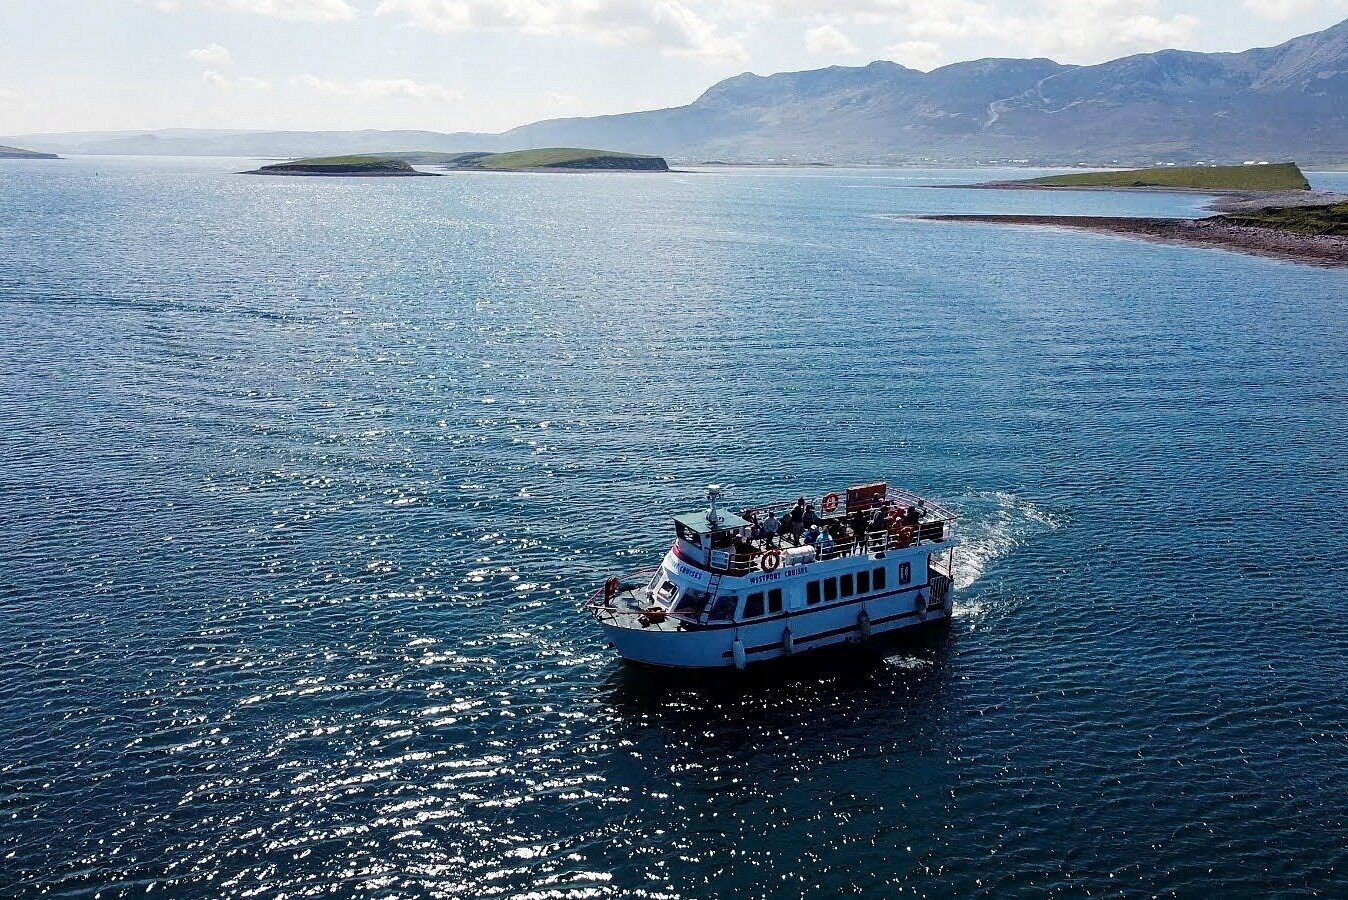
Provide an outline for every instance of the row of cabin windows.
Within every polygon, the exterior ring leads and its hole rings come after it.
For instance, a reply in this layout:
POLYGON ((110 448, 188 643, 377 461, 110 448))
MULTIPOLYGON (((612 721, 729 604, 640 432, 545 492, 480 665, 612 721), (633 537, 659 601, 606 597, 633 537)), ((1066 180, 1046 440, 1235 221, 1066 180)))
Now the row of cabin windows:
MULTIPOLYGON (((806 583, 807 603, 811 605, 882 591, 886 589, 887 571, 883 566, 871 570, 833 576, 806 583)), ((745 598, 741 619, 749 619, 782 613, 783 608, 783 594, 779 587, 767 591, 748 594, 745 598)), ((733 618, 738 598, 733 593, 717 596, 708 617, 711 621, 727 621, 733 618)), ((675 607, 675 611, 696 614, 702 610, 707 598, 704 592, 691 590, 684 593, 675 607)), ((911 563, 905 562, 897 567, 898 584, 905 585, 911 583, 911 563)), ((673 582, 665 580, 656 595, 667 601, 673 597, 677 589, 673 582)))
MULTIPOLYGON (((872 570, 845 574, 808 582, 806 586, 808 604, 813 605, 886 590, 887 572, 882 566, 872 570)), ((782 609, 782 589, 772 589, 766 592, 757 592, 746 595, 742 615, 743 620, 781 613, 782 609)), ((897 573, 899 584, 905 585, 911 583, 911 563, 905 562, 899 565, 897 573)), ((717 618, 717 614, 722 611, 722 601, 719 597, 711 618, 717 618)), ((733 607, 723 608, 726 619, 732 613, 733 607)))
MULTIPOLYGON (((812 605, 882 591, 886 588, 887 570, 881 566, 872 570, 845 574, 813 581, 807 583, 807 604, 812 605)), ((905 562, 898 566, 898 584, 905 584, 911 583, 911 563, 905 562)))

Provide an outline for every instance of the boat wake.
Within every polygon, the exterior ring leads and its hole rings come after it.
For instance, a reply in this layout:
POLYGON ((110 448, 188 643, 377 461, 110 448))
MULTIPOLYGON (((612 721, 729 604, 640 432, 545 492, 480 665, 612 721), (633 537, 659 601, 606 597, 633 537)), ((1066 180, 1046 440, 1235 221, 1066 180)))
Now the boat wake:
POLYGON ((1060 528, 1061 519, 1029 501, 1006 492, 971 492, 953 504, 960 513, 960 545, 955 554, 954 578, 957 589, 965 589, 976 583, 992 564, 1036 536, 1060 528))

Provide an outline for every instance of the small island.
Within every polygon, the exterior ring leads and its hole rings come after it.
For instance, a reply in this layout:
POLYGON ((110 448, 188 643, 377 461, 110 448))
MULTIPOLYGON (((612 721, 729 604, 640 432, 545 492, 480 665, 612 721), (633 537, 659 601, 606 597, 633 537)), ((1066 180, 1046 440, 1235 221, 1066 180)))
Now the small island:
POLYGON ((1312 187, 1296 163, 1231 166, 1168 166, 1134 170, 1069 173, 1023 180, 985 183, 975 186, 1008 189, 1091 189, 1169 191, 1212 193, 1242 193, 1276 191, 1306 191, 1312 187))
POLYGON ((297 176, 359 177, 433 176, 440 173, 420 171, 413 166, 437 166, 448 171, 526 172, 591 171, 669 171, 666 161, 660 157, 621 153, 614 151, 573 148, 546 148, 502 153, 474 152, 394 151, 367 154, 297 159, 267 165, 241 174, 297 176))
POLYGON ((1226 214, 1196 219, 1044 215, 964 214, 895 216, 915 220, 1065 228, 1123 235, 1151 241, 1213 247, 1323 266, 1348 267, 1348 196, 1314 189, 1296 163, 1269 165, 1166 167, 1139 170, 1072 173, 1024 180, 976 184, 975 188, 1027 190, 1101 190, 1168 191, 1211 194, 1216 198, 1207 208, 1226 214))
POLYGON ((444 169, 456 171, 468 170, 502 172, 610 171, 669 172, 668 163, 661 157, 625 153, 614 151, 577 148, 544 148, 540 149, 494 153, 462 153, 443 163, 444 169))
POLYGON ((341 177, 405 177, 430 176, 434 174, 417 171, 408 161, 383 155, 349 155, 343 156, 305 158, 266 165, 241 174, 293 176, 341 177))
POLYGON ((0 145, 0 159, 62 159, 59 155, 51 153, 32 151, 5 145, 0 145))

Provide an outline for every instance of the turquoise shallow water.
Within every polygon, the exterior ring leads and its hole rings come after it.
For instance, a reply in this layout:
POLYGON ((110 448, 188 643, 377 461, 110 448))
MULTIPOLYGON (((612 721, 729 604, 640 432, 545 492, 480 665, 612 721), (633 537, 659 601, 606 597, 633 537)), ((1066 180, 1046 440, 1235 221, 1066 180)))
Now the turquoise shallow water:
POLYGON ((1345 274, 1245 256, 1077 233, 894 221, 886 213, 953 211, 1190 215, 1201 201, 1178 195, 996 193, 919 187, 1007 173, 753 170, 666 175, 472 176, 390 181, 241 178, 242 161, 87 159, 0 167, 0 611, 0 894, 241 896, 654 897, 1230 894, 1341 895, 1348 842, 1348 741, 1344 433, 1348 410, 1345 274), (574 604, 611 569, 647 565, 668 541, 664 517, 692 505, 709 480, 746 499, 840 486, 876 475, 933 494, 962 511, 965 529, 956 622, 949 634, 764 678, 696 680, 623 668, 574 604))

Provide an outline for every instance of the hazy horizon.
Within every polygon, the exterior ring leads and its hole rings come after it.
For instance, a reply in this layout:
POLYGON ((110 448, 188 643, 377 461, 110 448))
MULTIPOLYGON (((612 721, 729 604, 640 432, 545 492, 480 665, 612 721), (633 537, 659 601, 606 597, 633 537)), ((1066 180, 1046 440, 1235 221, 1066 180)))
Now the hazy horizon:
POLYGON ((204 128, 311 131, 360 129, 497 132, 540 119, 624 112, 684 105, 718 80, 749 70, 762 74, 888 59, 920 70, 987 56, 1044 57, 1080 65, 1169 47, 1209 52, 1267 46, 1328 27, 1348 15, 1348 0, 1246 0, 1237 7, 1211 0, 983 0, 850 0, 832 5, 810 0, 765 0, 744 4, 670 0, 652 4, 613 0, 116 0, 98 4, 66 0, 39 4, 0 0, 7 28, 0 36, 0 134, 204 128))

